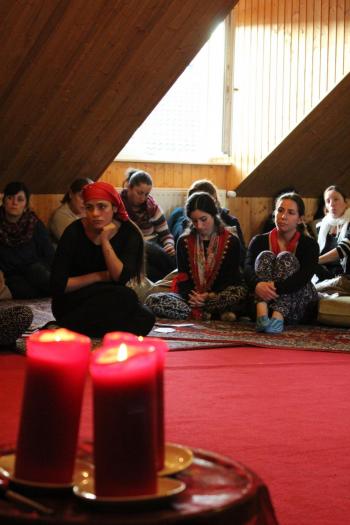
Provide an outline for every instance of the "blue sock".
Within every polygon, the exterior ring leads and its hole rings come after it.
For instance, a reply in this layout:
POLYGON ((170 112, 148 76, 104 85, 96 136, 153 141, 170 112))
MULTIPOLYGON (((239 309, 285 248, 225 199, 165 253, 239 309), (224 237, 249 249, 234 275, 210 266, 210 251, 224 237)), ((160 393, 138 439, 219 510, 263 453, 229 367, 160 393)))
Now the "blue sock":
POLYGON ((262 316, 257 317, 256 322, 256 331, 259 332, 264 332, 269 325, 270 321, 268 317, 269 316, 264 315, 262 316))
POLYGON ((282 333, 284 329, 284 321, 279 319, 273 318, 271 318, 267 327, 265 330, 266 333, 276 334, 278 333, 282 333))

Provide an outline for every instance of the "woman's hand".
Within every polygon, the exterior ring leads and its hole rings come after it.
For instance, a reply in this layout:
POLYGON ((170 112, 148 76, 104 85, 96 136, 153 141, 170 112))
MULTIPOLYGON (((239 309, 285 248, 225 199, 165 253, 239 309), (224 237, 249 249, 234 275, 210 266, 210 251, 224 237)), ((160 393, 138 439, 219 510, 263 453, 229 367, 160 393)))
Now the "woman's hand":
POLYGON ((258 297, 264 301, 269 301, 277 298, 278 296, 274 283, 274 282, 271 281, 267 282, 262 281, 257 284, 255 288, 255 293, 258 297))
POLYGON ((104 226, 99 235, 101 243, 108 241, 117 233, 119 229, 121 224, 118 222, 112 222, 105 226, 104 226))
POLYGON ((195 291, 191 291, 193 292, 190 292, 188 301, 191 307, 203 307, 207 298, 208 298, 208 292, 200 293, 195 291))
POLYGON ((175 249, 173 244, 167 243, 164 247, 164 251, 171 256, 174 256, 175 254, 175 249))

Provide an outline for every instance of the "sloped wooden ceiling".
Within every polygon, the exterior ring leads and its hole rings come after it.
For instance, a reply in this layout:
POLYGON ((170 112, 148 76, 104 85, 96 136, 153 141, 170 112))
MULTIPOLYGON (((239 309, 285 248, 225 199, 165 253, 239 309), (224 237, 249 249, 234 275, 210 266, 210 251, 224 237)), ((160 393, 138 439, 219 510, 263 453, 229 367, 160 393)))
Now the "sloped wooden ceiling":
POLYGON ((350 74, 348 74, 280 144, 271 154, 267 156, 247 178, 240 184, 236 190, 238 196, 243 197, 265 196, 270 197, 274 196, 282 189, 286 187, 295 187, 300 194, 307 197, 317 197, 322 194, 325 188, 332 184, 339 184, 350 196, 350 74))
POLYGON ((23 180, 34 193, 62 193, 74 178, 87 176, 96 180, 115 157, 206 41, 215 27, 232 9, 237 0, 40 0, 1 0, 0 5, 0 172, 1 190, 8 181, 23 180))

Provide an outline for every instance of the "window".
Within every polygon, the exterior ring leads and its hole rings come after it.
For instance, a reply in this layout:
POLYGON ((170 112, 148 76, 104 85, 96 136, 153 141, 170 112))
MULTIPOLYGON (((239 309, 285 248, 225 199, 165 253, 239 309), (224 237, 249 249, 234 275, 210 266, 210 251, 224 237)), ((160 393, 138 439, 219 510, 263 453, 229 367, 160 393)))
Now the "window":
POLYGON ((225 47, 225 23, 223 22, 216 29, 208 41, 153 111, 132 137, 117 157, 118 160, 134 160, 176 162, 207 163, 218 159, 223 160, 222 143, 225 47))

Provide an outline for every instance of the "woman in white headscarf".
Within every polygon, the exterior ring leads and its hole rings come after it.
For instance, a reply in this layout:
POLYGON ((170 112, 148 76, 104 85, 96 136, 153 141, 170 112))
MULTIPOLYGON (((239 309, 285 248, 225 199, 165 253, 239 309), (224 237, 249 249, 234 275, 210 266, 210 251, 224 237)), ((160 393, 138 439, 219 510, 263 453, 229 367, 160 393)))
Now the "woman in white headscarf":
POLYGON ((319 265, 316 273, 318 280, 316 287, 318 291, 327 293, 336 292, 346 294, 350 294, 350 210, 348 207, 345 194, 337 185, 331 185, 324 192, 324 200, 327 213, 318 226, 318 241, 320 249, 319 265))

